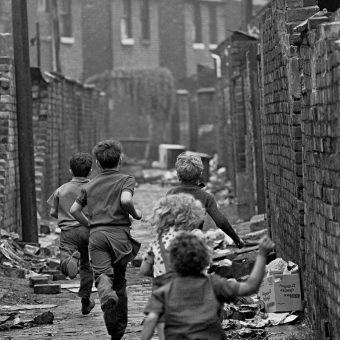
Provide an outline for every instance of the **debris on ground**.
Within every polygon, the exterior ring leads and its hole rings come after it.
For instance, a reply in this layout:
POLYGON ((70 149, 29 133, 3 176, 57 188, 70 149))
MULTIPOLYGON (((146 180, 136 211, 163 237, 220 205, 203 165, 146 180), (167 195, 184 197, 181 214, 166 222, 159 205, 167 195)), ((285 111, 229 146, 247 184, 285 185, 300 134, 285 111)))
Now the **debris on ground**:
POLYGON ((2 316, 0 319, 0 331, 6 331, 12 329, 20 329, 28 327, 33 327, 38 325, 53 324, 54 316, 52 312, 48 311, 47 311, 35 317, 31 320, 22 320, 18 314, 19 313, 10 313, 10 314, 6 316, 2 316))
MULTIPOLYGON (((39 244, 30 244, 19 241, 17 235, 14 233, 8 233, 1 229, 0 230, 0 273, 5 276, 15 278, 25 278, 29 279, 44 274, 50 280, 54 280, 65 279, 65 276, 60 272, 59 247, 59 236, 56 232, 57 230, 56 223, 52 222, 48 222, 50 233, 40 235, 39 244), (53 270, 53 275, 52 277, 48 271, 53 270)), ((33 287, 31 280, 29 284, 33 287)))

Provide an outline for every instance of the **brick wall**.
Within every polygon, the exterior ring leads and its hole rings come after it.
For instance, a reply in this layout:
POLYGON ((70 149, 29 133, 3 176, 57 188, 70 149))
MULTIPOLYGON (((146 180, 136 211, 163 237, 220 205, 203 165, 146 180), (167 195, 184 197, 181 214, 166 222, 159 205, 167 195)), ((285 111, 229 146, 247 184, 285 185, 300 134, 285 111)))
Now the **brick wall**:
POLYGON ((76 152, 91 152, 94 145, 101 139, 109 137, 107 129, 107 116, 104 103, 106 99, 95 89, 70 80, 63 77, 50 75, 44 78, 41 75, 39 70, 35 69, 33 80, 33 116, 35 151, 35 162, 37 201, 38 210, 42 217, 47 217, 48 211, 46 200, 58 186, 70 179, 69 168, 69 157, 76 152))
POLYGON ((340 54, 340 21, 328 23, 329 18, 325 16, 309 20, 307 33, 301 38, 300 55, 300 68, 303 86, 302 99, 303 163, 305 215, 305 266, 304 277, 306 290, 308 313, 312 322, 316 324, 321 337, 332 336, 336 339, 340 339, 340 253, 339 249, 340 233, 340 182, 339 178, 340 160, 340 54))
POLYGON ((19 179, 18 156, 17 130, 16 115, 15 92, 15 79, 13 62, 10 56, 11 50, 11 36, 0 34, 0 66, 0 133, 1 137, 0 144, 0 222, 1 228, 11 231, 21 232, 20 203, 20 190, 19 179))
POLYGON ((132 26, 132 34, 133 44, 129 45, 123 43, 121 39, 121 30, 120 25, 123 14, 123 2, 118 0, 111 1, 112 19, 112 46, 114 46, 114 51, 113 68, 127 67, 134 68, 153 68, 159 66, 159 42, 158 29, 159 25, 158 16, 158 0, 150 0, 150 39, 146 41, 142 39, 141 16, 141 1, 137 0, 131 0, 132 26))
POLYGON ((300 22, 307 18, 314 13, 318 11, 318 7, 296 8, 286 8, 291 2, 295 7, 296 2, 282 1, 273 1, 264 14, 262 21, 261 33, 264 93, 264 98, 262 111, 264 112, 264 149, 265 155, 268 215, 271 233, 276 245, 278 254, 296 262, 302 267, 304 255, 300 250, 304 241, 302 237, 304 231, 303 214, 302 148, 301 113, 301 94, 299 74, 298 53, 297 48, 291 45, 289 29, 291 22, 300 22))
POLYGON ((315 0, 287 1, 274 0, 266 10, 261 21, 261 65, 263 102, 261 110, 264 114, 264 147, 266 170, 267 202, 267 211, 269 227, 279 256, 297 262, 300 266, 307 314, 315 331, 317 339, 340 339, 340 304, 339 249, 338 245, 340 238, 340 188, 339 183, 340 149, 339 117, 340 107, 340 48, 339 44, 340 32, 340 14, 320 14, 315 17, 310 17, 318 11, 315 0))

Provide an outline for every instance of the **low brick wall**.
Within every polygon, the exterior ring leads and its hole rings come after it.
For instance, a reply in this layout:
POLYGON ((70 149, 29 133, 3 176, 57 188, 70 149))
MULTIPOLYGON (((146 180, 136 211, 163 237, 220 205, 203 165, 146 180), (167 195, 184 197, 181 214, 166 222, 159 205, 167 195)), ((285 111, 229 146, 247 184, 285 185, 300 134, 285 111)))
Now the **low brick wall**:
POLYGON ((10 231, 21 232, 20 203, 20 187, 19 180, 18 153, 16 113, 15 94, 15 74, 12 59, 8 56, 9 36, 0 34, 0 51, 2 52, 0 56, 0 134, 1 138, 0 143, 0 227, 10 231))
POLYGON ((40 75, 39 70, 35 69, 35 78, 33 78, 33 114, 35 159, 37 202, 38 210, 42 217, 47 217, 48 211, 46 201, 50 194, 60 185, 70 179, 69 168, 69 157, 76 152, 91 152, 94 145, 101 139, 109 137, 106 126, 107 116, 104 103, 105 97, 96 89, 59 76, 48 75, 44 78, 40 75))

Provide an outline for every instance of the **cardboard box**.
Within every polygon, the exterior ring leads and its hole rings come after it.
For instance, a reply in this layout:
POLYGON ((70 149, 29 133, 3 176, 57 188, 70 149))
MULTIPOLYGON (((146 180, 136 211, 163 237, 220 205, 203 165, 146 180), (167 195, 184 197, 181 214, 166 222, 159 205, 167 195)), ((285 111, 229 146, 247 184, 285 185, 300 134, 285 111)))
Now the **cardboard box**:
POLYGON ((258 294, 260 298, 263 302, 265 307, 265 312, 285 312, 302 310, 300 279, 299 274, 284 274, 279 275, 275 274, 276 275, 271 275, 265 278, 264 279, 260 287, 258 294))

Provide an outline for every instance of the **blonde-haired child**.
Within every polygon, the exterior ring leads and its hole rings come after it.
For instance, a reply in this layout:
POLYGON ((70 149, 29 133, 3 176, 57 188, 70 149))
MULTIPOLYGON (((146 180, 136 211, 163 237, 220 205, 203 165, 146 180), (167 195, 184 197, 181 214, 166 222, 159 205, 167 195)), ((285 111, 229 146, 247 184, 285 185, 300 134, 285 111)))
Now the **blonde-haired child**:
MULTIPOLYGON (((199 227, 203 224, 204 220, 205 211, 200 202, 190 195, 184 194, 169 195, 161 199, 154 209, 153 214, 150 220, 151 225, 155 227, 157 236, 151 243, 144 255, 140 270, 141 275, 153 276, 153 291, 168 282, 174 274, 169 258, 168 250, 170 243, 180 232, 185 231, 192 232, 199 235, 203 235, 199 227)), ((159 339, 163 339, 163 320, 160 318, 158 329, 159 339)))

